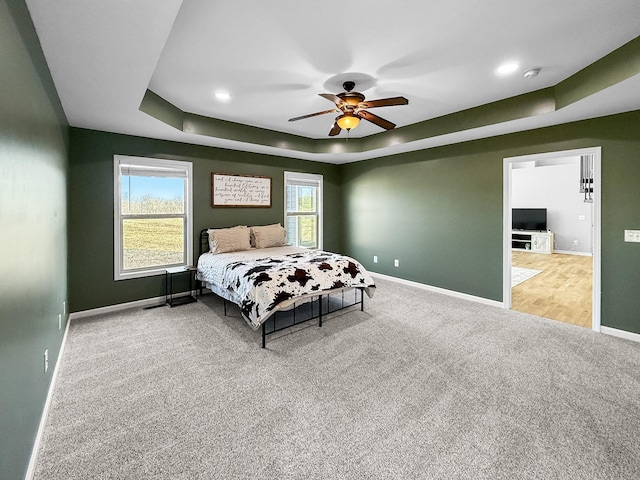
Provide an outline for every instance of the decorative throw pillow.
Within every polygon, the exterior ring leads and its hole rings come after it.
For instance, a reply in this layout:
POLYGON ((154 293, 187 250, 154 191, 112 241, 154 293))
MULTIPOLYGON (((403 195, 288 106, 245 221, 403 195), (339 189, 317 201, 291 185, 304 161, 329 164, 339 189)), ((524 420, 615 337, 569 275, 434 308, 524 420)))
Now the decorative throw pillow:
POLYGON ((279 222, 278 224, 274 224, 265 226, 255 226, 250 228, 251 234, 251 243, 253 247, 258 248, 278 247, 285 245, 286 239, 286 231, 279 222))
POLYGON ((218 229, 208 229, 210 252, 214 254, 231 252, 236 251, 248 250, 251 248, 250 241, 250 232, 248 226, 235 226, 237 227, 218 229))

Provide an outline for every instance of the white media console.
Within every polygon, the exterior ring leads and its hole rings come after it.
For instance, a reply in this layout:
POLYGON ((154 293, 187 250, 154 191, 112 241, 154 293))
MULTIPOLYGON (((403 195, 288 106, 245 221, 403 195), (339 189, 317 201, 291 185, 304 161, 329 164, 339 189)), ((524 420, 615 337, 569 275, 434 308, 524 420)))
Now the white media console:
POLYGON ((549 254, 553 253, 553 233, 549 231, 532 231, 514 230, 512 233, 512 237, 511 241, 513 250, 526 251, 549 254))

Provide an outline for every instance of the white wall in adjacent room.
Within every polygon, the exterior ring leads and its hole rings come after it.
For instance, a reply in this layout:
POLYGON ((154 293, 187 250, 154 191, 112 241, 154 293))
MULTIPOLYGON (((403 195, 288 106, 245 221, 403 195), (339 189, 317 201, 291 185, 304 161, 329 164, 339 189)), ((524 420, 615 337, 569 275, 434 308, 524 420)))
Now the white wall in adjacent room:
POLYGON ((554 233, 555 250, 569 252, 584 253, 592 253, 592 203, 584 203, 584 194, 579 192, 580 164, 580 157, 571 157, 558 164, 540 166, 533 163, 524 165, 520 168, 514 168, 512 172, 512 208, 547 208, 547 228, 554 233))

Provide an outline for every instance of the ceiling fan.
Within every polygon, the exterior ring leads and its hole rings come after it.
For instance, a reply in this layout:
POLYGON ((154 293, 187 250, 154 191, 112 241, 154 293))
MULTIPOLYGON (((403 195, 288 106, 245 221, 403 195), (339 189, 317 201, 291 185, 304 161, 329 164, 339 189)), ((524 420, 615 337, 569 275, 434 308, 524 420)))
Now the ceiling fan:
POLYGON ((328 136, 334 136, 340 133, 341 129, 349 131, 357 126, 362 118, 379 126, 387 130, 393 129, 396 125, 389 121, 367 111, 366 109, 370 108, 387 106, 404 105, 408 105, 408 100, 403 97, 396 97, 367 101, 362 93, 352 91, 355 86, 355 82, 351 81, 344 81, 343 86, 345 91, 336 95, 329 93, 320 93, 319 95, 335 103, 336 108, 297 117, 289 119, 290 122, 333 112, 342 113, 336 118, 328 136))

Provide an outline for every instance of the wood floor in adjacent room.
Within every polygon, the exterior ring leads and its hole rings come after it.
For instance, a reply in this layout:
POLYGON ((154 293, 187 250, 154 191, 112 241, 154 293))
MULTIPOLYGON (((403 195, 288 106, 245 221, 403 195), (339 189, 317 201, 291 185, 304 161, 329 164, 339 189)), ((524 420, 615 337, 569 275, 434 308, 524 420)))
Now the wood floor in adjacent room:
POLYGON ((512 309, 514 310, 589 328, 592 326, 592 284, 593 278, 592 265, 593 257, 557 253, 551 254, 544 254, 528 252, 512 251, 512 266, 543 271, 541 273, 512 288, 512 309))

